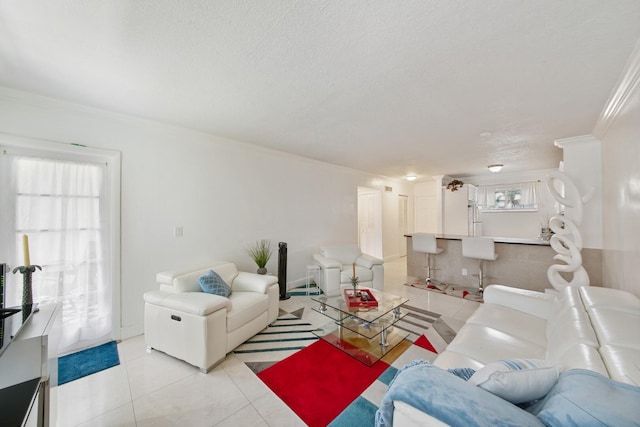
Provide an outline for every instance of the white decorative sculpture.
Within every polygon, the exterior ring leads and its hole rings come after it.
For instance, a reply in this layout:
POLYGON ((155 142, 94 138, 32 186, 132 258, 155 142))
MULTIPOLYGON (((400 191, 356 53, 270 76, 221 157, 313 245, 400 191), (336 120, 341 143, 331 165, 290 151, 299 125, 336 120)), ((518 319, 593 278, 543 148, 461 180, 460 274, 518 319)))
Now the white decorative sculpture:
POLYGON ((578 228, 582 220, 583 204, 590 200, 594 193, 593 189, 582 198, 577 188, 571 179, 559 171, 555 171, 548 174, 545 179, 545 183, 553 197, 566 207, 572 208, 563 215, 559 214, 550 219, 549 225, 554 234, 550 240, 551 246, 558 254, 553 257, 567 265, 557 264, 550 266, 547 272, 548 280, 555 289, 559 290, 567 286, 590 286, 589 276, 582 265, 581 251, 582 247, 582 237, 578 228), (553 184, 556 179, 563 184, 565 195, 561 195, 553 184), (573 278, 569 281, 561 276, 560 272, 573 274, 573 278))

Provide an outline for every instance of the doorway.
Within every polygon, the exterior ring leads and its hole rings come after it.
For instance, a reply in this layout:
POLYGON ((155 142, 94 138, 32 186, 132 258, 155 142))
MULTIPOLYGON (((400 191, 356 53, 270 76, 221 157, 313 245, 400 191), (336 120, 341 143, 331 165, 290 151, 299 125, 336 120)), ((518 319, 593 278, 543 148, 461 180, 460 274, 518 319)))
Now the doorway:
POLYGON ((406 235, 408 232, 408 196, 404 195, 399 195, 399 205, 398 209, 399 215, 399 256, 403 257, 407 255, 406 235))
POLYGON ((363 187, 358 187, 358 243, 360 248, 363 253, 382 259, 383 259, 382 228, 382 203, 380 190, 363 187))
MULTIPOLYGON (((59 352, 64 354, 119 338, 119 207, 120 157, 117 153, 7 136, 0 138, 1 149, 0 198, 3 221, 0 227, 0 237, 8 243, 0 248, 0 257, 14 265, 23 265, 24 236, 28 236, 31 263, 42 267, 33 276, 33 301, 40 304, 55 303, 60 304, 62 325, 59 352), (20 142, 28 142, 29 149, 20 142)), ((20 301, 22 293, 18 278, 12 275, 8 278, 7 301, 15 305, 20 301)))

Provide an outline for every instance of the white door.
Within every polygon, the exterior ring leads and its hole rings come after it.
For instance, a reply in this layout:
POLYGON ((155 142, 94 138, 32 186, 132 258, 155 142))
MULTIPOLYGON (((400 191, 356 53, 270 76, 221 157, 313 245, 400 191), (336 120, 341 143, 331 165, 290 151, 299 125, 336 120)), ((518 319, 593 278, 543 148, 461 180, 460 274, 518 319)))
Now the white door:
MULTIPOLYGON (((118 289, 114 289, 119 277, 114 276, 114 243, 112 236, 120 231, 114 228, 112 204, 114 197, 119 197, 118 188, 112 188, 111 173, 119 173, 119 157, 117 169, 109 157, 93 158, 61 151, 53 153, 47 151, 5 146, 2 151, 2 182, 11 184, 2 187, 2 216, 8 220, 3 221, 1 233, 11 243, 2 248, 2 257, 14 265, 23 265, 23 236, 28 235, 30 262, 42 268, 33 274, 33 301, 37 303, 59 302, 62 307, 62 331, 59 352, 64 353, 119 338, 119 330, 114 331, 114 325, 119 324, 119 309, 114 310, 119 298, 118 289)), ((6 297, 15 306, 22 297, 22 289, 12 276, 6 297)))
POLYGON ((408 196, 403 195, 399 195, 399 248, 399 256, 403 257, 407 255, 406 235, 408 231, 408 196))
POLYGON ((358 188, 358 243, 362 252, 375 257, 382 258, 383 252, 382 248, 381 199, 380 191, 378 190, 363 188, 358 188))

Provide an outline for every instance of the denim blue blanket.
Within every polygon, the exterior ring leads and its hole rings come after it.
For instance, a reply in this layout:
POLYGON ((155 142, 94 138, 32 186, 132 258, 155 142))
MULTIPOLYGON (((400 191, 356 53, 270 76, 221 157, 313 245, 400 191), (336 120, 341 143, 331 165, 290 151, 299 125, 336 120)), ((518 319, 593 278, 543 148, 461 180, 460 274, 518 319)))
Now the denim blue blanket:
POLYGON ((543 425, 535 416, 504 400, 474 385, 467 382, 455 375, 432 365, 426 361, 415 361, 399 370, 387 391, 376 414, 376 427, 391 427, 393 423, 393 401, 402 401, 452 426, 539 426, 543 425))
POLYGON ((535 415, 549 426, 640 426, 640 387, 618 382, 591 371, 579 369, 572 369, 561 374, 557 383, 551 391, 544 397, 526 410, 535 415))

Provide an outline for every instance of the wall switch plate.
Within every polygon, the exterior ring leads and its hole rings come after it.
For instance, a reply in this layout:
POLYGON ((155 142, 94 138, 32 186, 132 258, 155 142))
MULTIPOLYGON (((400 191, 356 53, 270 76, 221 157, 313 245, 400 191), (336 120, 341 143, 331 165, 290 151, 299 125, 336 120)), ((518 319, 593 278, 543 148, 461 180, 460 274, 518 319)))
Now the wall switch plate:
POLYGON ((467 276, 468 274, 467 270, 466 268, 462 268, 462 276, 467 276))
POLYGON ((183 227, 181 226, 176 226, 174 229, 174 237, 183 237, 183 227))

